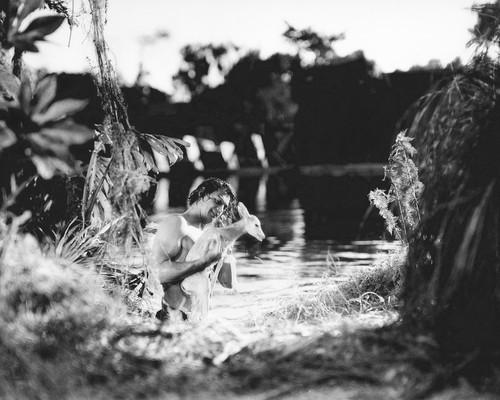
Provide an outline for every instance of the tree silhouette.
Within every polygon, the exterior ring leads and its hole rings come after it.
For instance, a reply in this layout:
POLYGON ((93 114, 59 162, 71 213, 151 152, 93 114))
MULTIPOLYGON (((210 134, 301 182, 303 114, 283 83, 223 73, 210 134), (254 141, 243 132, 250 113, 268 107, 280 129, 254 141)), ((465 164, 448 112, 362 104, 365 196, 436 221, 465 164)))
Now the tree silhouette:
POLYGON ((186 45, 181 50, 184 64, 173 78, 174 83, 177 87, 186 89, 190 97, 200 94, 210 86, 208 78, 211 68, 216 68, 222 78, 227 72, 230 67, 230 60, 231 56, 238 51, 238 47, 229 42, 229 44, 217 45, 210 44, 204 45, 186 45))
POLYGON ((329 64, 338 57, 333 48, 333 43, 344 38, 344 34, 330 35, 322 35, 314 31, 310 28, 300 30, 287 23, 288 28, 282 35, 290 41, 290 42, 297 46, 299 55, 303 62, 308 63, 307 60, 312 54, 313 58, 311 63, 315 65, 327 65, 329 64))

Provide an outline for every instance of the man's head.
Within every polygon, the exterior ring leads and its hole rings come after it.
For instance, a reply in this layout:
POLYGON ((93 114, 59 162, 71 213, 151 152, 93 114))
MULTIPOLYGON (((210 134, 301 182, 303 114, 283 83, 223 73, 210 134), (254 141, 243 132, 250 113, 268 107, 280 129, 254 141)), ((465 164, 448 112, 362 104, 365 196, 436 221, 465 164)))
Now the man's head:
POLYGON ((222 213, 233 220, 234 210, 237 204, 237 200, 236 193, 232 186, 226 181, 213 177, 205 180, 194 190, 188 195, 188 207, 200 201, 211 202, 206 206, 208 207, 207 211, 211 220, 222 213))

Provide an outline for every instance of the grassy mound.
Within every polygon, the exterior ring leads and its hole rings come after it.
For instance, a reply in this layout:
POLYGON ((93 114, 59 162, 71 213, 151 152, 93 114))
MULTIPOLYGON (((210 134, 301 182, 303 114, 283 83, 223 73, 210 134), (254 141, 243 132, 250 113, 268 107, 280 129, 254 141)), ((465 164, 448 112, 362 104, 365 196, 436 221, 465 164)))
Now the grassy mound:
POLYGON ((0 393, 6 395, 10 392, 16 392, 15 398, 43 398, 48 392, 52 396, 64 395, 71 387, 80 385, 98 369, 97 363, 103 334, 109 328, 127 312, 121 303, 104 292, 100 278, 61 260, 44 256, 34 238, 30 236, 19 236, 12 241, 3 255, 2 272, 0 283, 0 352, 3 366, 0 372, 0 393), (22 388, 19 392, 20 381, 22 388))
POLYGON ((390 255, 385 259, 372 267, 351 275, 347 280, 339 282, 338 278, 326 276, 324 280, 310 292, 300 293, 296 296, 285 300, 269 315, 282 320, 293 320, 299 322, 325 321, 348 315, 356 315, 373 311, 394 311, 398 304, 398 297, 401 291, 403 267, 405 260, 405 253, 403 249, 390 255))

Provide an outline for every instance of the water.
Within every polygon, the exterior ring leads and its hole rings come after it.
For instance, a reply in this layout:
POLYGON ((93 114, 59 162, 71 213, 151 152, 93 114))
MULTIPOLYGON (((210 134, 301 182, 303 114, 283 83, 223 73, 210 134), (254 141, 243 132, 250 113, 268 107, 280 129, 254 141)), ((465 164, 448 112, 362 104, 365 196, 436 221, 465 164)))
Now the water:
POLYGON ((379 240, 340 241, 329 239, 306 239, 305 233, 304 210, 296 205, 289 209, 267 210, 256 213, 261 220, 263 229, 267 236, 263 243, 259 243, 249 238, 243 238, 237 242, 233 253, 238 261, 237 265, 238 287, 237 293, 232 293, 217 284, 212 301, 212 315, 229 319, 244 319, 253 313, 257 314, 273 309, 279 301, 287 297, 311 290, 324 279, 325 274, 333 275, 340 281, 346 278, 350 273, 361 270, 383 258, 397 246, 394 242, 379 240))
MULTIPOLYGON (((376 211, 369 208, 367 193, 377 187, 383 187, 381 179, 352 176, 336 178, 331 176, 307 176, 288 171, 281 174, 254 176, 223 176, 237 189, 239 196, 251 212, 260 218, 266 238, 261 244, 250 238, 244 237, 237 241, 233 253, 237 260, 238 291, 234 293, 216 285, 212 302, 212 315, 233 320, 247 318, 253 313, 258 314, 272 309, 281 299, 311 290, 322 281, 325 274, 333 275, 340 281, 352 272, 362 270, 380 260, 397 247, 395 242, 384 240, 383 224, 376 211)), ((169 189, 170 202, 166 212, 177 212, 185 210, 182 206, 188 192, 199 184, 203 178, 199 177, 190 182, 185 177, 164 182, 169 189)))

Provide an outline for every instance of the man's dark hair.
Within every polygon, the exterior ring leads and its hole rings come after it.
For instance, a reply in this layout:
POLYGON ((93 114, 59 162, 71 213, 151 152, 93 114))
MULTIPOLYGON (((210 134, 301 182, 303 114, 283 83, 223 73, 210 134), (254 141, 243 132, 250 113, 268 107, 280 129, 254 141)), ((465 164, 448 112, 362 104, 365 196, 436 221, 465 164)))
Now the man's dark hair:
POLYGON ((228 195, 230 199, 228 210, 232 210, 237 202, 237 198, 236 193, 233 187, 227 182, 223 180, 218 178, 210 177, 205 180, 195 189, 189 194, 188 199, 188 206, 190 206, 200 199, 211 194, 216 191, 221 190, 223 193, 228 195))

